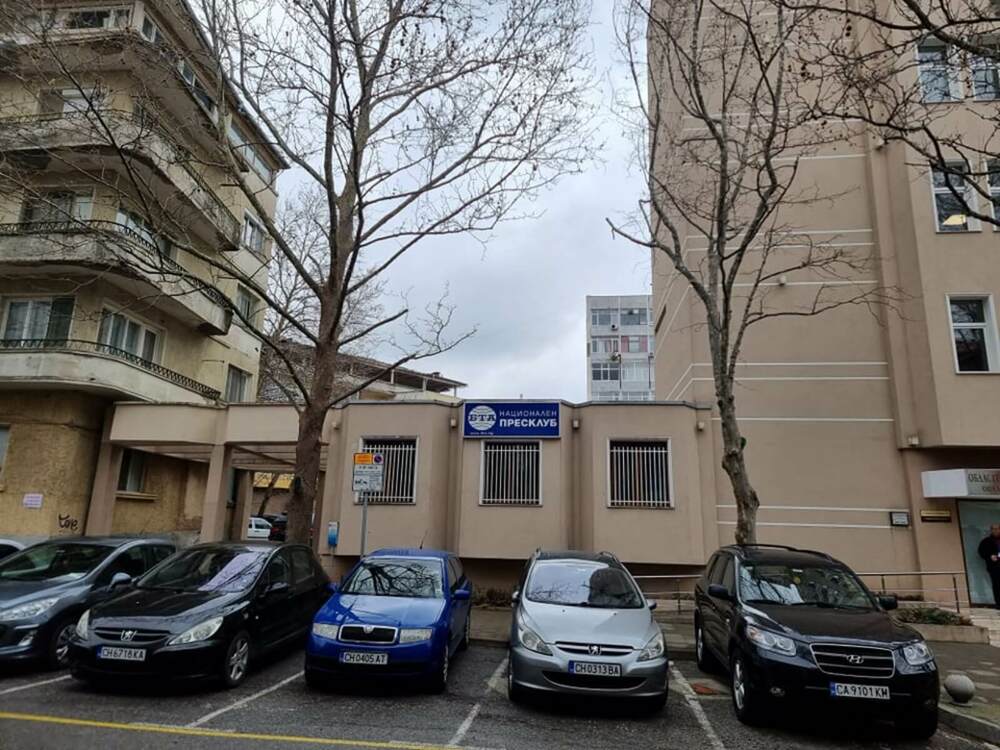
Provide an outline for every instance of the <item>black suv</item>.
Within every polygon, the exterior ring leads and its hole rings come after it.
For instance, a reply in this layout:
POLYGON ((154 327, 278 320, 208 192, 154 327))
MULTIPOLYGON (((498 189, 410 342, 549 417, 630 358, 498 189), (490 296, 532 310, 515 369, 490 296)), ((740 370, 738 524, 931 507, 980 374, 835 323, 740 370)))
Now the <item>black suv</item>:
POLYGON ((936 731, 939 681, 932 652, 916 631, 895 621, 886 612, 897 607, 895 596, 874 596, 846 565, 824 553, 770 545, 727 546, 714 553, 696 587, 695 639, 698 664, 704 672, 723 666, 731 675, 732 699, 737 717, 746 724, 762 723, 779 704, 791 702, 841 704, 853 712, 868 711, 895 719, 898 730, 910 737, 928 738, 936 731))

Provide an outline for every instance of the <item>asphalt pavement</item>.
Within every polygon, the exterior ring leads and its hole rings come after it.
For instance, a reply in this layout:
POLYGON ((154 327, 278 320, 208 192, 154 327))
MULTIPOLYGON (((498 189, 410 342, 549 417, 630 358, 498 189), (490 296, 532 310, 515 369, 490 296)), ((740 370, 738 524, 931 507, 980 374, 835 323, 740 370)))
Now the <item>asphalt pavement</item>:
POLYGON ((911 747, 938 750, 967 750, 990 747, 943 729, 928 743, 906 743, 896 736, 891 726, 853 723, 848 716, 786 716, 774 727, 752 730, 736 722, 725 686, 683 661, 673 664, 669 704, 661 714, 643 715, 622 704, 604 700, 541 702, 522 707, 507 701, 504 681, 505 649, 478 644, 455 659, 447 692, 431 696, 409 684, 387 689, 345 689, 323 692, 309 691, 302 680, 302 651, 289 652, 256 669, 239 689, 230 691, 188 684, 95 689, 70 678, 67 673, 22 672, 0 674, 0 750, 61 750, 91 747, 124 750, 260 748, 265 749, 338 747, 353 750, 376 748, 399 750, 576 750, 580 748, 619 750, 756 750, 911 747))

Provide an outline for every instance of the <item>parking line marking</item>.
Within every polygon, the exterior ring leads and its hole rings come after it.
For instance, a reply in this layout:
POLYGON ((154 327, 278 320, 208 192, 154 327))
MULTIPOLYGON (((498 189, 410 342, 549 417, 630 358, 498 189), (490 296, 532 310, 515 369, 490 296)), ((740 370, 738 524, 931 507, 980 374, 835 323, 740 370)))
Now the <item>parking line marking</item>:
POLYGON ((472 708, 446 746, 452 748, 458 747, 460 742, 464 739, 481 709, 483 700, 491 694, 496 684, 507 665, 507 658, 505 657, 500 663, 487 681, 487 689, 484 697, 475 703, 472 708))
POLYGON ((230 711, 241 707, 249 703, 273 692, 303 676, 304 671, 300 671, 295 674, 269 687, 226 706, 203 716, 196 720, 186 725, 187 728, 196 728, 221 715, 230 711))
POLYGON ((450 746, 408 742, 319 737, 237 732, 189 727, 179 727, 131 724, 61 717, 48 715, 7 712, 0 711, 0 721, 20 721, 69 726, 160 734, 254 741, 293 743, 306 745, 369 748, 380 750, 455 750, 450 746))
POLYGON ((696 694, 693 689, 675 665, 671 662, 670 669, 673 679, 680 687, 681 694, 707 737, 710 746, 715 750, 725 750, 725 746, 715 731, 703 709, 696 694))
POLYGON ((65 675, 59 677, 31 683, 1 690, 0 691, 0 695, 5 695, 33 688, 66 680, 71 679, 71 675, 65 675))

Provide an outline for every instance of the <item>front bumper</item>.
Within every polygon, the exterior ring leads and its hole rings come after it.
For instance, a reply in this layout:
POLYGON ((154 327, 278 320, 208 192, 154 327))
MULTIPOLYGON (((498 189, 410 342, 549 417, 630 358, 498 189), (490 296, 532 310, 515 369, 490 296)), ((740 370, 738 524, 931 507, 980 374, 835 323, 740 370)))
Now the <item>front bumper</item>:
POLYGON ((932 711, 936 709, 939 696, 939 679, 935 662, 917 667, 910 666, 897 653, 894 676, 887 678, 874 678, 827 673, 821 670, 809 656, 801 652, 795 656, 786 656, 753 647, 746 654, 750 667, 748 677, 750 686, 777 702, 821 704, 832 707, 839 706, 856 713, 886 714, 904 714, 919 711, 932 711), (889 700, 835 697, 831 694, 832 683, 852 684, 889 687, 889 700))
POLYGON ((201 679, 216 677, 221 674, 227 643, 220 639, 211 639, 201 642, 173 646, 146 644, 134 646, 128 643, 113 643, 90 639, 84 642, 76 638, 71 642, 69 654, 71 671, 74 676, 86 679, 122 678, 201 679), (146 656, 145 661, 128 661, 99 658, 98 653, 101 646, 112 646, 145 648, 146 656))
POLYGON ((40 622, 36 620, 25 620, 0 623, 0 663, 12 663, 42 658, 45 654, 50 636, 50 627, 48 622, 40 622))
POLYGON ((553 655, 539 654, 520 645, 512 645, 510 651, 510 667, 514 684, 519 687, 543 692, 585 695, 599 694, 641 698, 653 698, 664 695, 668 686, 668 660, 665 654, 659 658, 642 662, 637 661, 637 652, 618 657, 586 657, 576 654, 565 653, 550 645, 553 655), (598 677, 587 675, 577 675, 570 673, 569 666, 571 661, 614 663, 621 665, 622 673, 620 677, 598 677))
POLYGON ((441 667, 446 644, 443 637, 438 635, 427 641, 408 644, 385 644, 381 645, 348 643, 322 638, 310 633, 305 656, 305 671, 314 675, 329 678, 350 676, 354 678, 371 679, 408 677, 413 678, 424 678, 436 674, 441 667), (344 664, 341 660, 341 655, 346 652, 365 653, 386 653, 388 661, 383 665, 344 664))

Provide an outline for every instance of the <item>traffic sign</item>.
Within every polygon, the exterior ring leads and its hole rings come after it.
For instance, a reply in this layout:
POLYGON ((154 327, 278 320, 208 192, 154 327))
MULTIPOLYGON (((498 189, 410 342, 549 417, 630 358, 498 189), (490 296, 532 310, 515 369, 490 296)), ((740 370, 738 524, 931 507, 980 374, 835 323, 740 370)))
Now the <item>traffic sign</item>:
POLYGON ((353 492, 381 492, 383 488, 384 470, 384 456, 380 453, 355 453, 353 471, 353 492))

